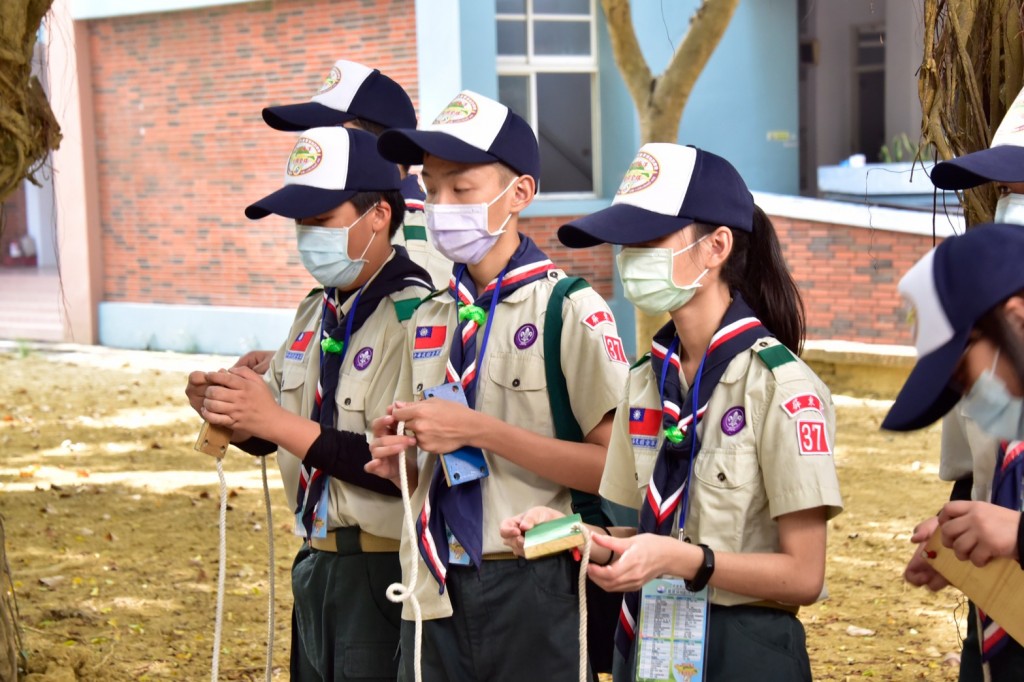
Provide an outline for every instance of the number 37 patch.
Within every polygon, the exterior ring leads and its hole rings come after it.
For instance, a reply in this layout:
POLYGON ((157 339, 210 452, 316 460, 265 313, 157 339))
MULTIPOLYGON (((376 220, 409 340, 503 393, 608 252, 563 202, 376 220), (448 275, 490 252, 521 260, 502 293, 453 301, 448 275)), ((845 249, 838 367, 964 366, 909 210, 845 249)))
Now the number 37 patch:
POLYGON ((796 424, 799 450, 800 454, 805 456, 818 455, 831 455, 831 450, 828 440, 826 423, 822 421, 802 420, 797 420, 796 424))

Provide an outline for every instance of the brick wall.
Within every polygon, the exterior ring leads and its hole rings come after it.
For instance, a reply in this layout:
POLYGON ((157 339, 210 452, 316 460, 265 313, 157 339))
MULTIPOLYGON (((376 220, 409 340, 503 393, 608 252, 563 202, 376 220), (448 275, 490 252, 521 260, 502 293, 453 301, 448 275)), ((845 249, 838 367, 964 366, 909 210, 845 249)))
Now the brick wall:
POLYGON ((912 344, 906 308, 897 291, 897 283, 904 273, 932 247, 932 237, 773 217, 785 257, 802 292, 807 313, 807 339, 838 339, 863 342, 908 345, 912 344))
POLYGON ((612 296, 614 271, 613 264, 613 253, 611 247, 606 245, 594 248, 580 249, 569 249, 561 245, 556 236, 557 228, 572 219, 572 217, 540 217, 523 219, 520 224, 521 233, 530 236, 549 256, 555 264, 571 275, 584 277, 595 289, 607 298, 612 296))
POLYGON ((89 21, 101 211, 105 301, 192 303, 290 308, 314 283, 299 262, 295 250, 293 225, 275 216, 253 222, 243 216, 244 206, 280 186, 285 161, 294 143, 294 135, 271 130, 259 115, 263 106, 307 100, 317 89, 335 60, 342 57, 375 66, 403 85, 416 102, 416 72, 414 0, 278 0, 221 7, 89 21))

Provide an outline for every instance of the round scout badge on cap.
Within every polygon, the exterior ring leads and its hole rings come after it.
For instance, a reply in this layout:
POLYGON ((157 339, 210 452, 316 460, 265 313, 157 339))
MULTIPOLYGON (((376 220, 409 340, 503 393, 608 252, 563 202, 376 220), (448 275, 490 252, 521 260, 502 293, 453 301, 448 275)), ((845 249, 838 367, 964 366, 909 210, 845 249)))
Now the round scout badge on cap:
POLYGON ((745 409, 741 406, 734 406, 727 411, 723 417, 721 422, 721 426, 723 433, 728 436, 734 435, 743 429, 745 425, 745 409))
POLYGON ((370 347, 364 347, 358 351, 353 361, 353 366, 360 371, 364 370, 369 366, 372 361, 373 355, 373 349, 370 347))
POLYGON ((434 120, 432 125, 440 125, 467 122, 475 117, 479 109, 477 103, 467 93, 460 93, 442 110, 434 120))
POLYGON ((627 170, 616 194, 622 195, 640 191, 652 185, 658 177, 660 168, 657 158, 646 152, 640 151, 627 170))
POLYGON ((320 145, 311 139, 304 137, 300 137, 292 151, 287 166, 287 175, 295 177, 300 176, 310 172, 317 168, 320 164, 323 158, 323 153, 320 145))
POLYGON ((321 95, 329 91, 338 85, 342 78, 342 73, 339 67, 335 64, 331 69, 327 77, 326 77, 317 94, 321 95))
POLYGON ((517 348, 523 350, 533 345, 538 337, 537 327, 530 322, 519 327, 515 334, 514 341, 517 348))

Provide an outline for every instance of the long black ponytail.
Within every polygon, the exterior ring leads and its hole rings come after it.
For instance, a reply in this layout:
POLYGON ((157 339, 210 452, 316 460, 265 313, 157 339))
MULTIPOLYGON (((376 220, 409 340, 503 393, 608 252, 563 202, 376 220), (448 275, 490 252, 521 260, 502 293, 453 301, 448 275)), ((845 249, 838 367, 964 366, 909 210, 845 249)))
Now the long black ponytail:
MULTIPOLYGON (((784 345, 797 354, 801 352, 805 336, 806 320, 802 297, 785 261, 773 224, 761 208, 755 205, 752 233, 733 229, 733 249, 721 270, 721 278, 731 289, 739 292, 764 324, 784 345)), ((713 232, 718 226, 696 223, 698 238, 713 232)))

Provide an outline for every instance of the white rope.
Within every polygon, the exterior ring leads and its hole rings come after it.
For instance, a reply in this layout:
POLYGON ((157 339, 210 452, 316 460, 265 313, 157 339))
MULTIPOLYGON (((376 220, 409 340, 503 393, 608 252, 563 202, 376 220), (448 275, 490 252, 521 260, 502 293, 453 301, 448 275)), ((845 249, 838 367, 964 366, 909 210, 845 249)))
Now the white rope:
POLYGON ((589 682, 588 673, 588 662, 587 625, 588 613, 586 595, 587 569, 589 564, 592 545, 590 530, 583 524, 578 524, 584 538, 584 542, 578 580, 579 616, 579 647, 580 651, 579 682, 589 682))
POLYGON ((265 676, 266 682, 271 682, 273 669, 273 654, 275 631, 275 555, 273 531, 273 520, 267 472, 266 457, 260 457, 263 489, 266 514, 266 520, 268 544, 268 564, 269 590, 267 612, 268 623, 266 657, 265 676))
MULTIPOLYGON (((418 570, 419 560, 418 556, 414 556, 411 565, 411 574, 408 586, 401 583, 393 583, 387 588, 386 595, 389 600, 394 603, 410 602, 414 615, 415 629, 413 657, 414 661, 414 682, 422 682, 421 667, 422 617, 419 602, 414 592, 418 581, 418 570)), ((409 537, 415 541, 416 533, 411 504, 404 451, 399 457, 399 469, 400 487, 402 495, 406 531, 409 537)), ((404 435, 404 422, 398 422, 396 429, 396 435, 404 435)))
POLYGON ((219 480, 219 529, 218 568, 215 625, 211 677, 212 682, 217 682, 219 674, 219 659, 220 653, 223 616, 223 603, 225 580, 226 558, 226 527, 227 489, 222 460, 217 458, 216 468, 219 480))

